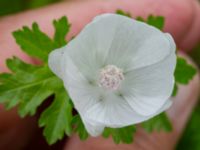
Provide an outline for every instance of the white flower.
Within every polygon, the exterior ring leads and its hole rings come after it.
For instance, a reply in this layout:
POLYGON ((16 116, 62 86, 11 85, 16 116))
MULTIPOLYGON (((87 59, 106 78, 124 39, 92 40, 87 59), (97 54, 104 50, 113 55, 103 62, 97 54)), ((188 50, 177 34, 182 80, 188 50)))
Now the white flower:
POLYGON ((174 41, 170 35, 144 23, 120 15, 110 14, 104 14, 97 17, 82 30, 80 34, 65 46, 52 52, 49 57, 49 65, 53 72, 63 80, 64 85, 73 101, 75 107, 79 113, 87 130, 92 136, 96 136, 102 133, 104 127, 121 127, 141 122, 151 118, 168 108, 171 103, 170 99, 174 84, 174 71, 176 63, 176 58, 175 51, 176 47, 174 41))

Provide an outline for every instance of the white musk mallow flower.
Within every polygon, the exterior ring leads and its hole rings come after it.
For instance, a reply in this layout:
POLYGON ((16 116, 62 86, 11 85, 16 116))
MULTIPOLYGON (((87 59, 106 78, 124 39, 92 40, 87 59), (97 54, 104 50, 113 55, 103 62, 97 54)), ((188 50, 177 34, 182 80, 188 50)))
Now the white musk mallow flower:
POLYGON ((112 14, 103 14, 98 16, 81 31, 80 34, 65 46, 52 52, 49 56, 49 65, 53 72, 62 79, 67 90, 76 108, 79 113, 86 128, 90 135, 95 136, 100 135, 105 127, 110 127, 114 128, 121 127, 142 122, 151 118, 167 109, 171 104, 170 97, 172 93, 174 84, 174 72, 176 64, 176 56, 175 51, 176 47, 173 39, 170 35, 144 23, 134 20, 124 16, 112 14))

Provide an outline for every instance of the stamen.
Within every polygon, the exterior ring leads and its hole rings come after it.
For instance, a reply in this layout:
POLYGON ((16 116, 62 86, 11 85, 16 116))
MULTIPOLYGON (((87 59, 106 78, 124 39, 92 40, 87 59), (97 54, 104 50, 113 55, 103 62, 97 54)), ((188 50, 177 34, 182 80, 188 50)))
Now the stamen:
POLYGON ((104 88, 106 89, 113 90, 117 90, 120 86, 122 80, 124 80, 124 78, 123 71, 119 68, 113 65, 107 65, 107 66, 103 68, 100 70, 99 81, 99 86, 104 88))

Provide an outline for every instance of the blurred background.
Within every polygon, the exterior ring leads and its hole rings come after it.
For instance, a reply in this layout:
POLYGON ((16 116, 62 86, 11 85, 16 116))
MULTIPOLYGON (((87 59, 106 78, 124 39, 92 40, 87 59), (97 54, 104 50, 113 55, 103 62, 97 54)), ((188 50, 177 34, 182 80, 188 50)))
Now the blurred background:
POLYGON ((6 15, 19 12, 24 10, 40 7, 53 3, 60 1, 62 0, 0 0, 0 16, 6 15))
MULTIPOLYGON (((189 122, 188 123, 184 133, 176 149, 179 150, 200 150, 200 128, 199 130, 200 124, 200 108, 198 105, 194 110, 189 122)), ((20 12, 26 10, 40 7, 58 2, 62 1, 64 0, 0 0, 0 19, 2 15, 3 16, 12 14, 20 12)), ((63 146, 66 139, 61 140, 63 141, 58 142, 52 146, 48 146, 42 134, 42 129, 39 129, 36 125, 35 128, 36 128, 35 133, 31 133, 34 135, 29 144, 23 149, 28 150, 33 150, 38 149, 47 150, 58 150, 62 149, 63 146)), ((200 58, 199 60, 200 52, 200 46, 197 46, 191 55, 200 66, 200 58)), ((41 107, 44 107, 50 103, 48 102, 41 107)), ((31 126, 31 124, 27 124, 27 126, 31 126)), ((0 136, 0 140, 2 140, 1 135, 0 136)), ((21 120, 21 119, 18 121, 22 121, 25 119, 21 120)), ((27 119, 32 119, 33 118, 29 118, 27 119)), ((20 139, 20 134, 19 137, 20 139)), ((0 149, 1 150, 1 146, 0 149)))

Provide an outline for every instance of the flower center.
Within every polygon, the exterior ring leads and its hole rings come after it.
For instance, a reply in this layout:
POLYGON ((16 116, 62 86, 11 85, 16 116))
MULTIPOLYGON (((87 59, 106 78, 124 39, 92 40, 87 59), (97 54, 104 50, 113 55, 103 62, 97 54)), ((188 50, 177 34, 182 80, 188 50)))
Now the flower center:
POLYGON ((122 80, 124 80, 124 77, 122 69, 119 68, 113 65, 107 65, 107 66, 103 68, 100 70, 99 79, 99 83, 98 83, 100 87, 102 87, 106 89, 112 90, 116 90, 118 89, 120 85, 122 80))

